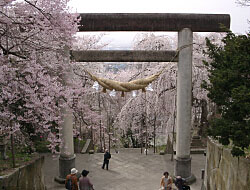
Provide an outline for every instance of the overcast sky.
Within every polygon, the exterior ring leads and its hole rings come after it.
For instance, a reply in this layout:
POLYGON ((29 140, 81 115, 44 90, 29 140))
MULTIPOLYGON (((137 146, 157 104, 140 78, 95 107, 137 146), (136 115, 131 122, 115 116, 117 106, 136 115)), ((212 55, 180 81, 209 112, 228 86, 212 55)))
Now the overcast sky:
MULTIPOLYGON (((242 7, 235 3, 236 0, 72 0, 69 4, 72 8, 72 12, 83 13, 198 13, 221 14, 230 14, 231 18, 231 30, 235 33, 239 33, 244 34, 250 30, 250 24, 246 23, 248 18, 250 21, 250 7, 242 7)), ((125 46, 129 45, 132 41, 135 33, 129 32, 113 32, 108 34, 104 39, 111 41, 112 44, 117 44, 121 46, 125 46)))

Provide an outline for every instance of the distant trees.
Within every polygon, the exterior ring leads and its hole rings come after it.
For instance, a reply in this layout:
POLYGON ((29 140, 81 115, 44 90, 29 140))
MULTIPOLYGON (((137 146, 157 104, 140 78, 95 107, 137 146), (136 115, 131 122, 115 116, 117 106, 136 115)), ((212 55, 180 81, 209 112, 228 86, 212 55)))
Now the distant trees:
MULTIPOLYGON (((136 97, 131 97, 126 103, 119 114, 115 125, 119 125, 122 129, 126 130, 131 129, 134 135, 140 137, 146 135, 145 131, 147 130, 147 137, 157 137, 161 136, 165 137, 169 136, 173 141, 174 137, 173 132, 175 131, 176 123, 175 121, 176 117, 176 78, 178 73, 177 68, 177 64, 173 62, 169 63, 145 63, 141 64, 141 69, 138 70, 137 78, 142 78, 153 74, 159 71, 164 67, 166 68, 156 81, 152 82, 153 92, 142 93, 138 91, 136 97), (153 121, 155 116, 156 122, 153 121), (140 121, 145 120, 145 123, 140 121)), ((213 112, 213 104, 207 97, 207 91, 200 87, 203 80, 208 80, 208 76, 207 68, 202 63, 204 56, 201 51, 205 48, 205 37, 194 33, 194 37, 193 66, 192 70, 193 74, 192 89, 193 94, 192 121, 192 126, 197 125, 198 128, 196 132, 200 135, 204 135, 207 124, 207 116, 213 112)), ((157 36, 153 34, 144 34, 142 35, 138 35, 135 42, 134 49, 161 50, 171 50, 176 49, 177 41, 176 36, 157 36)), ((218 34, 210 34, 208 37, 216 42, 222 37, 218 34)), ((148 138, 144 136, 143 138, 148 138)))
POLYGON ((209 129, 209 135, 210 135, 217 139, 224 145, 232 144, 232 154, 235 156, 245 155, 245 151, 249 148, 250 142, 250 64, 250 33, 243 35, 236 35, 229 31, 226 36, 222 39, 223 45, 217 45, 213 43, 208 39, 206 41, 208 48, 206 52, 212 62, 205 62, 209 72, 209 82, 204 82, 205 89, 209 91, 208 96, 218 107, 217 114, 211 122, 209 129))
MULTIPOLYGON (((157 96, 157 81, 161 79, 159 79, 151 84, 154 90, 154 92, 147 91, 146 93, 139 91, 135 91, 132 97, 132 92, 131 94, 123 107, 117 117, 115 124, 116 126, 120 126, 121 130, 125 130, 125 135, 129 130, 133 135, 129 138, 137 142, 136 146, 140 146, 145 145, 146 149, 149 144, 149 138, 152 139, 155 137, 156 129, 159 125, 159 122, 157 122, 158 126, 156 126, 156 122, 154 122, 155 114, 158 121, 165 117, 162 115, 163 111, 161 106, 157 107, 158 103, 157 96)), ((134 49, 139 50, 161 50, 172 49, 174 38, 166 36, 157 36, 153 34, 144 34, 136 36, 134 45, 134 49)), ((134 63, 134 65, 129 72, 133 69, 136 73, 133 78, 143 78, 150 75, 154 74, 162 69, 165 63, 134 63)), ((174 65, 171 63, 168 65, 174 65)))
POLYGON ((238 0, 235 2, 242 6, 250 6, 250 0, 238 0))

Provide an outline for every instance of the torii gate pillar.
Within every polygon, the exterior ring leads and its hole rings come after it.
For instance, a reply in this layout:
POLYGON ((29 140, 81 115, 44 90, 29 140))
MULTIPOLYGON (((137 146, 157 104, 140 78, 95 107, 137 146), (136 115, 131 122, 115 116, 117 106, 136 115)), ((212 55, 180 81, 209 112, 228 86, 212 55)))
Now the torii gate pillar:
MULTIPOLYGON (((55 181, 59 183, 65 183, 66 176, 69 174, 72 168, 75 168, 75 160, 76 156, 74 153, 73 132, 73 114, 71 110, 66 106, 60 111, 63 115, 63 122, 60 130, 62 142, 62 145, 60 149, 59 166, 59 176, 55 176, 55 181)), ((69 64, 70 62, 70 56, 68 47, 65 47, 64 52, 65 56, 64 61, 69 64)), ((69 69, 64 75, 64 80, 66 86, 67 84, 69 79, 72 75, 72 72, 70 68, 69 69)))
POLYGON ((179 57, 178 67, 177 90, 177 133, 176 146, 175 169, 175 176, 180 176, 184 178, 191 183, 195 179, 191 172, 190 142, 191 136, 190 132, 191 128, 191 112, 192 106, 191 108, 192 90, 192 65, 193 33, 189 28, 185 28, 178 32, 178 39, 179 57))

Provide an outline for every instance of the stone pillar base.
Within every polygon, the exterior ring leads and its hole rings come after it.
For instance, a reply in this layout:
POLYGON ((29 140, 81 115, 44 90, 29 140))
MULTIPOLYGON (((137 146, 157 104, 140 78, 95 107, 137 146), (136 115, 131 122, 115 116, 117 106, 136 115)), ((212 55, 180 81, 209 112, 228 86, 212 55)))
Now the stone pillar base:
POLYGON ((74 155, 70 157, 66 157, 60 156, 59 159, 59 177, 55 177, 55 181, 62 184, 63 183, 65 183, 66 176, 69 174, 70 174, 72 168, 75 168, 75 160, 76 156, 74 153, 74 155))
POLYGON ((174 175, 176 176, 180 176, 185 179, 188 184, 190 184, 196 181, 196 180, 195 176, 191 173, 191 158, 175 158, 175 162, 174 175))

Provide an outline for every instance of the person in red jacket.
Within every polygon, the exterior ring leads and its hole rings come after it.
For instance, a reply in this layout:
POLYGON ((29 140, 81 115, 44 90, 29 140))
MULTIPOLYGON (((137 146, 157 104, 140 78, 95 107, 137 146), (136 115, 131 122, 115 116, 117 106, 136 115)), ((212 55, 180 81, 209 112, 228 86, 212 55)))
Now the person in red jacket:
POLYGON ((78 182, 77 182, 78 180, 76 175, 78 171, 79 170, 77 170, 74 168, 71 169, 71 174, 67 175, 66 177, 65 184, 66 187, 68 182, 71 178, 71 190, 78 190, 78 182))

